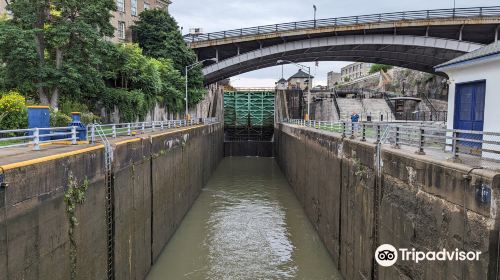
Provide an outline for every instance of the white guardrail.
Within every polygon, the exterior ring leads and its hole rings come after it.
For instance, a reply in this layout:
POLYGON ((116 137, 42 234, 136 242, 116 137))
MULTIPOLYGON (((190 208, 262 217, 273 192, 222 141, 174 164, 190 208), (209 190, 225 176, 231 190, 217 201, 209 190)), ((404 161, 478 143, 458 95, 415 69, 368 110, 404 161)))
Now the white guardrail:
MULTIPOLYGON (((76 126, 70 126, 66 127, 35 128, 27 129, 0 130, 0 149, 28 146, 32 145, 34 150, 40 150, 41 144, 67 141, 73 145, 77 145, 79 141, 84 140, 79 137, 81 127, 76 126)), ((203 124, 211 124, 219 122, 216 118, 203 118, 194 120, 170 120, 162 121, 142 122, 111 124, 90 124, 86 126, 86 139, 91 143, 95 143, 99 138, 98 131, 104 135, 113 138, 124 136, 131 136, 167 129, 203 124)))
POLYGON ((500 133, 496 132, 488 132, 452 129, 447 129, 441 124, 433 122, 363 122, 355 123, 351 122, 307 121, 300 119, 290 119, 283 122, 338 133, 343 137, 347 137, 364 141, 368 139, 373 139, 375 143, 390 144, 395 148, 400 148, 404 146, 416 147, 416 154, 425 154, 426 150, 431 149, 451 153, 453 159, 459 161, 459 155, 466 155, 478 158, 488 161, 492 161, 500 164, 500 133))

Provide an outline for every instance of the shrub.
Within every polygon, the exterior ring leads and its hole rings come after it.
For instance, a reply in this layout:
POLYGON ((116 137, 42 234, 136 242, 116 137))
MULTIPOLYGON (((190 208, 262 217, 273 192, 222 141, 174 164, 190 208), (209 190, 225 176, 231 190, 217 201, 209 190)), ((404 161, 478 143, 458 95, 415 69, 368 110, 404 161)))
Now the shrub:
POLYGON ((77 101, 65 99, 66 100, 62 100, 59 106, 59 111, 66 115, 70 116, 72 112, 79 112, 84 113, 89 111, 88 106, 84 104, 77 101))
POLYGON ((27 114, 26 101, 24 97, 19 93, 14 91, 7 92, 9 93, 0 94, 0 130, 12 129, 16 129, 27 128, 27 114))
POLYGON ((369 74, 373 74, 381 71, 386 72, 390 69, 394 68, 393 67, 388 65, 380 64, 373 64, 370 69, 369 72, 369 74))
POLYGON ((68 126, 71 122, 73 120, 69 116, 65 114, 60 111, 55 111, 51 109, 50 114, 50 123, 51 127, 64 127, 68 126))
POLYGON ((97 116, 92 113, 82 113, 81 116, 81 121, 82 123, 88 125, 86 124, 91 124, 95 122, 99 122, 100 121, 100 117, 97 116))

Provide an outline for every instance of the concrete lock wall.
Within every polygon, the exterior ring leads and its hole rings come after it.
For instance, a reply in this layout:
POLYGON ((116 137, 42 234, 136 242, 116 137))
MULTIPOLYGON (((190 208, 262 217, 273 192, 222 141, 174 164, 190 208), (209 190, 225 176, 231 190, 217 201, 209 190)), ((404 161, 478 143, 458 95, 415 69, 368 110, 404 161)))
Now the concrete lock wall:
MULTIPOLYGON (((103 146, 99 145, 68 154, 26 163, 0 172, 9 186, 0 190, 0 279, 107 279, 108 245, 106 210, 107 205, 103 146), (75 198, 76 202, 71 204, 69 197, 75 198), (76 219, 77 224, 71 223, 70 218, 76 219), (69 208, 74 205, 74 212, 69 208)), ((223 155, 223 129, 221 124, 188 128, 181 131, 171 132, 119 142, 115 144, 113 168, 114 241, 115 279, 143 279, 154 262, 180 223, 223 155)))
POLYGON ((499 234, 500 174, 483 170, 472 170, 467 166, 434 160, 405 151, 383 147, 380 152, 380 165, 377 156, 377 144, 348 139, 342 139, 340 135, 317 130, 280 124, 275 133, 275 145, 277 160, 311 222, 316 229, 331 255, 335 264, 346 279, 498 279, 499 261, 499 234), (374 252, 379 245, 388 243, 397 248, 414 248, 419 251, 460 250, 481 252, 480 261, 425 261, 418 263, 400 260, 390 267, 381 267, 374 261, 374 252), (491 202, 482 202, 477 195, 478 187, 483 184, 492 190, 491 202))

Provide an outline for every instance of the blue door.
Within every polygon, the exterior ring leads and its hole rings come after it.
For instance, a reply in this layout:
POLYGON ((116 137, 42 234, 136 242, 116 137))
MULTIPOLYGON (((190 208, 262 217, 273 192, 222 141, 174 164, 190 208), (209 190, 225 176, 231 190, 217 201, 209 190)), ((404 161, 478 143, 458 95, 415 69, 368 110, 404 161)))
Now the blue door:
MULTIPOLYGON (((454 129, 474 131, 483 131, 484 121, 485 93, 485 88, 486 84, 485 81, 474 82, 459 84, 456 85, 454 123, 454 129)), ((459 141, 460 146, 464 146, 469 148, 473 151, 481 148, 481 143, 465 141, 459 141)), ((478 140, 482 140, 482 135, 478 134, 463 133, 459 134, 459 138, 462 138, 478 140)))

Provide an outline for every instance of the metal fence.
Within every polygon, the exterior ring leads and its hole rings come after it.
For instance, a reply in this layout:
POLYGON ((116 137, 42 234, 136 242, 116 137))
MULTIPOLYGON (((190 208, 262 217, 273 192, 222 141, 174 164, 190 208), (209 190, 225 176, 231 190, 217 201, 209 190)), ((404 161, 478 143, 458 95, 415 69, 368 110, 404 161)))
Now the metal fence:
MULTIPOLYGON (((33 146, 33 150, 40 150, 41 145, 45 144, 69 141, 69 144, 76 145, 80 141, 85 139, 80 139, 78 127, 74 126, 66 127, 21 129, 9 130, 0 130, 0 149, 28 146, 33 146)), ((85 132, 86 138, 91 143, 98 142, 102 136, 112 138, 116 138, 122 136, 132 136, 167 129, 203 124, 211 124, 219 122, 216 118, 204 118, 193 120, 173 120, 146 122, 125 123, 113 124, 89 124, 85 132)))
POLYGON ((33 145, 33 150, 40 150, 40 145, 43 143, 50 143, 58 141, 71 141, 71 144, 77 144, 78 137, 77 136, 77 127, 74 126, 70 127, 41 128, 7 130, 0 130, 0 149, 18 147, 29 145, 33 145))
POLYGON ((377 14, 354 16, 301 21, 260 26, 223 31, 196 35, 192 34, 185 35, 186 42, 194 42, 244 36, 249 35, 262 34, 294 30, 316 28, 362 24, 390 22, 405 20, 415 20, 438 19, 473 17, 479 17, 500 16, 500 6, 493 6, 489 7, 481 7, 429 10, 409 11, 377 14))
POLYGON ((375 143, 391 145, 394 148, 412 150, 416 153, 422 155, 427 154, 442 159, 450 159, 454 161, 487 168, 500 169, 500 133, 450 129, 447 129, 442 123, 422 122, 362 122, 358 123, 346 122, 310 121, 299 119, 285 120, 286 123, 319 129, 331 132, 339 133, 343 138, 347 137, 364 141, 370 140, 375 143))

